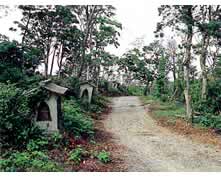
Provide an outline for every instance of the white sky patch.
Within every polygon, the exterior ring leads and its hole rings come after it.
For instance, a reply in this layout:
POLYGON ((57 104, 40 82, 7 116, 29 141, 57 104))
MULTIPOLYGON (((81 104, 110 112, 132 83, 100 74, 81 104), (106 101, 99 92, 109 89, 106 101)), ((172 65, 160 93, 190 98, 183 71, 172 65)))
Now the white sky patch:
POLYGON ((156 29, 156 25, 157 21, 159 21, 158 13, 157 9, 159 5, 156 4, 148 6, 145 4, 124 4, 120 3, 115 5, 116 9, 116 19, 120 22, 122 23, 123 27, 120 38, 119 39, 120 46, 116 49, 115 47, 109 47, 108 50, 116 55, 120 56, 121 55, 128 49, 132 47, 131 43, 135 41, 136 39, 144 36, 144 44, 148 44, 154 40, 154 35, 153 31, 157 30, 156 29))
MULTIPOLYGON (((22 17, 21 11, 17 9, 14 9, 13 6, 10 6, 10 11, 9 11, 7 16, 2 16, 0 19, 1 28, 0 29, 0 33, 5 35, 9 37, 11 41, 12 40, 16 40, 19 41, 21 40, 21 36, 19 35, 19 31, 15 32, 9 30, 10 27, 15 27, 14 21, 19 21, 22 17)), ((1 12, 0 14, 2 14, 1 12)))

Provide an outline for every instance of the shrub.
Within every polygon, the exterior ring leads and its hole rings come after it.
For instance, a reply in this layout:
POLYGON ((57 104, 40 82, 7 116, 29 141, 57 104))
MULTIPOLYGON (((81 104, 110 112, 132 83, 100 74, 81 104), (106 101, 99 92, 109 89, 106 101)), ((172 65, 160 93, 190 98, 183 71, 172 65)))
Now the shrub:
POLYGON ((99 88, 101 92, 105 93, 109 91, 109 82, 106 80, 100 80, 99 83, 99 88))
POLYGON ((93 123, 92 119, 87 116, 82 110, 80 107, 80 105, 76 103, 76 101, 72 99, 73 100, 65 100, 64 105, 64 127, 66 131, 72 133, 77 136, 81 136, 84 135, 88 136, 92 136, 94 132, 93 131, 93 123))
POLYGON ((106 150, 102 150, 102 151, 98 153, 97 158, 103 163, 107 163, 111 161, 110 157, 110 153, 105 151, 106 150))
POLYGON ((12 145, 19 146, 23 146, 28 142, 30 138, 34 138, 41 135, 41 130, 36 126, 33 123, 29 118, 31 116, 32 110, 30 106, 30 102, 29 97, 23 95, 23 91, 12 84, 6 84, 0 83, 0 115, 1 119, 0 124, 1 142, 1 146, 5 147, 6 146, 12 145))
POLYGON ((117 89, 119 90, 120 94, 120 95, 127 96, 129 95, 128 88, 127 87, 123 85, 119 85, 117 89))
POLYGON ((164 102, 168 101, 168 95, 164 94, 162 95, 161 95, 160 99, 163 103, 164 102))
POLYGON ((69 95, 71 95, 77 98, 78 98, 80 89, 80 82, 79 78, 75 77, 69 77, 60 79, 57 78, 53 78, 53 82, 58 83, 56 84, 61 85, 65 87, 69 88, 68 93, 69 91, 69 95))
POLYGON ((129 95, 137 96, 141 96, 144 95, 144 87, 140 86, 130 86, 129 85, 128 90, 129 95))
POLYGON ((77 147, 77 148, 71 151, 69 155, 69 159, 68 157, 69 160, 75 162, 73 163, 79 164, 81 162, 82 154, 84 150, 80 147, 77 147))
POLYGON ((53 147, 59 147, 62 143, 63 138, 62 134, 58 133, 60 132, 56 132, 52 134, 49 139, 50 143, 53 147))
POLYGON ((3 158, 0 161, 1 170, 4 171, 60 171, 62 170, 56 163, 52 162, 49 158, 45 153, 41 151, 37 151, 29 152, 23 151, 25 152, 14 152, 10 154, 5 154, 3 158))
POLYGON ((48 144, 48 140, 45 138, 43 138, 39 139, 41 138, 34 140, 33 139, 29 141, 29 143, 27 145, 27 150, 30 151, 40 150, 45 149, 45 148, 48 144))
POLYGON ((196 100, 198 101, 194 103, 194 106, 195 110, 205 114, 210 113, 215 115, 219 115, 221 111, 221 80, 214 80, 216 81, 212 81, 208 82, 208 92, 207 99, 205 100, 196 100))
POLYGON ((201 116, 195 117, 194 119, 194 123, 199 124, 204 127, 208 127, 217 129, 221 129, 221 116, 216 116, 212 114, 206 113, 208 114, 205 114, 201 116))
POLYGON ((112 87, 110 87, 107 93, 109 96, 120 96, 121 95, 121 91, 119 89, 112 87))
POLYGON ((92 98, 91 104, 89 108, 89 111, 95 113, 101 113, 106 107, 107 109, 107 105, 109 101, 106 97, 99 95, 94 95, 92 98))
POLYGON ((5 82, 10 81, 12 83, 18 82, 22 81, 22 80, 25 76, 22 72, 20 68, 17 68, 13 66, 10 64, 0 64, 0 82, 2 82, 7 83, 5 82))

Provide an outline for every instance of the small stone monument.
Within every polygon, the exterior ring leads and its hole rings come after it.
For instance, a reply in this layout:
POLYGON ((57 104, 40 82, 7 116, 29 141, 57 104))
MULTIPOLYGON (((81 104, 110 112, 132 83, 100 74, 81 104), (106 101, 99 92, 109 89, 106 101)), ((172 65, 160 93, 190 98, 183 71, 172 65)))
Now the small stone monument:
POLYGON ((63 125, 63 122, 61 108, 61 96, 64 96, 68 90, 68 88, 63 87, 51 82, 50 80, 45 80, 47 81, 42 81, 40 84, 42 88, 46 89, 49 93, 49 97, 47 98, 43 101, 38 103, 37 107, 35 120, 37 125, 38 125, 42 128, 48 130, 48 132, 59 131, 57 130, 62 129, 63 125))
POLYGON ((80 83, 80 91, 79 98, 83 99, 89 103, 90 105, 92 97, 93 93, 93 91, 96 86, 92 84, 88 81, 87 81, 80 83))

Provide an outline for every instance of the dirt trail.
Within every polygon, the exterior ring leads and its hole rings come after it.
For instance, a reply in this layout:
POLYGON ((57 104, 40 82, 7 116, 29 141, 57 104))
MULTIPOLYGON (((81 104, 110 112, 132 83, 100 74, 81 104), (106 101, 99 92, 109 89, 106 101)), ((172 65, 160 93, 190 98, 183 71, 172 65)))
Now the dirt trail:
POLYGON ((122 155, 127 167, 128 171, 146 171, 150 172, 163 171, 221 171, 221 151, 212 146, 207 145, 194 142, 187 138, 170 132, 166 129, 157 125, 153 119, 149 116, 147 114, 138 97, 116 97, 112 99, 112 113, 110 113, 104 123, 106 130, 113 133, 113 141, 117 143, 125 146, 127 150, 124 151, 122 155))

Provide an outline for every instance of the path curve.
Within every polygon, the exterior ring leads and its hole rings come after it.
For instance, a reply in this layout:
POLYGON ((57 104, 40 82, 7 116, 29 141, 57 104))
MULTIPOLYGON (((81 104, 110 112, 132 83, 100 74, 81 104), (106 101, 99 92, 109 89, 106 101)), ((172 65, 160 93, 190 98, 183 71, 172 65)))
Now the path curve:
POLYGON ((175 134, 162 127, 158 126, 152 118, 147 114, 138 97, 128 96, 130 97, 116 97, 112 99, 112 111, 108 116, 104 123, 105 129, 113 134, 113 141, 118 144, 123 145, 127 148, 123 153, 122 156, 127 166, 128 171, 149 172, 164 171, 221 171, 221 151, 212 146, 198 143, 180 135, 175 134))

